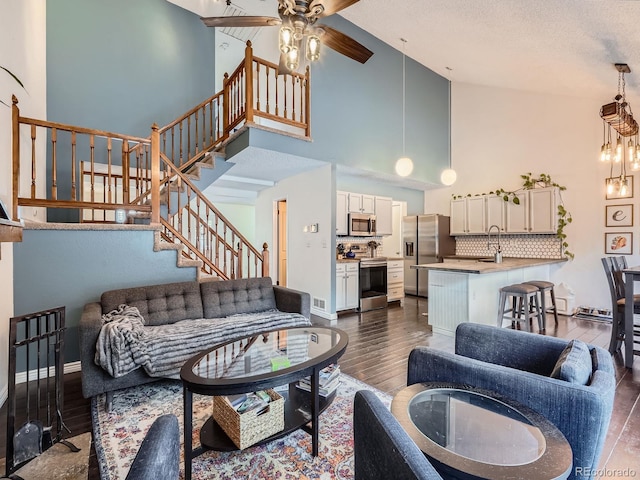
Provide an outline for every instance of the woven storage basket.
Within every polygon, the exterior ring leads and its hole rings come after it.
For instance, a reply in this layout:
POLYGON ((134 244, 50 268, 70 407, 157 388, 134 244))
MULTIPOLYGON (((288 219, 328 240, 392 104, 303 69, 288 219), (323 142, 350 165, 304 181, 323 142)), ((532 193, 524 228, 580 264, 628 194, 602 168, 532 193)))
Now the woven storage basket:
POLYGON ((223 397, 213 396, 213 417, 220 426, 239 449, 244 449, 284 429, 284 398, 273 390, 269 389, 265 392, 272 398, 267 411, 260 415, 256 415, 257 411, 253 410, 240 414, 223 397))

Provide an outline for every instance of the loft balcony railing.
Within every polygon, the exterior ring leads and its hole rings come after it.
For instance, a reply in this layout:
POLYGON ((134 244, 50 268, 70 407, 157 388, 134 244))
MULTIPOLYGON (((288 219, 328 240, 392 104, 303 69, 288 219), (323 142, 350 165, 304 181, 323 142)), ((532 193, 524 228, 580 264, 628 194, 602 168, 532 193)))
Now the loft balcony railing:
POLYGON ((134 212, 138 215, 148 217, 151 224, 162 226, 164 239, 185 245, 185 255, 204 261, 203 271, 227 278, 258 275, 268 264, 264 257, 266 249, 261 252, 251 245, 184 175, 197 162, 203 160, 205 155, 219 147, 241 126, 260 124, 309 137, 310 101, 310 83, 309 72, 278 75, 278 65, 253 56, 251 43, 247 42, 244 59, 231 75, 224 75, 223 89, 163 127, 152 126, 150 136, 146 138, 35 119, 21 116, 17 98, 12 96, 12 157, 13 179, 12 218, 18 220, 20 206, 71 210, 77 212, 76 222, 116 222, 116 211, 134 212), (161 210, 161 198, 171 199, 171 188, 188 189, 187 201, 176 209, 161 210))

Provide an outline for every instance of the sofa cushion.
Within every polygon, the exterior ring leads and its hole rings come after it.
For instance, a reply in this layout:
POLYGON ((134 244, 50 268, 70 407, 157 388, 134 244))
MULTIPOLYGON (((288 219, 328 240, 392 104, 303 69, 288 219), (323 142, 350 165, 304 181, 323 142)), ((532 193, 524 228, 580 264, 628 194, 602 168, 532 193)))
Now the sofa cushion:
POLYGON ((163 325, 186 319, 195 319, 203 317, 202 301, 198 282, 182 282, 123 289, 104 292, 101 297, 102 310, 103 314, 118 308, 119 305, 124 304, 137 308, 146 321, 146 325, 163 325))
POLYGON ((579 340, 575 339, 569 342, 561 354, 551 374, 551 377, 577 384, 585 385, 589 382, 593 369, 592 358, 587 344, 579 340))
POLYGON ((204 318, 218 318, 237 314, 258 312, 277 308, 271 278, 267 277, 239 279, 232 281, 217 281, 200 283, 204 312, 204 318))

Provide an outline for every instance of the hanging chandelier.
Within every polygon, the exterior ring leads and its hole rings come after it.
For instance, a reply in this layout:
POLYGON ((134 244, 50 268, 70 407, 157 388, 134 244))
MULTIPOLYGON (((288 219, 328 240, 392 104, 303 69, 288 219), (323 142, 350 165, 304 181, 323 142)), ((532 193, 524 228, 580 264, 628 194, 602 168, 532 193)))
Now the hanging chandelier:
POLYGON ((610 163, 610 175, 606 182, 607 196, 616 195, 623 197, 627 195, 629 182, 626 169, 627 157, 632 170, 640 170, 639 126, 632 113, 631 107, 626 98, 626 90, 625 73, 630 73, 630 69, 627 64, 615 64, 618 74, 618 92, 613 102, 603 105, 600 110, 600 115, 603 121, 603 142, 600 152, 600 161, 610 163), (615 147, 612 141, 612 130, 615 131, 615 147), (614 176, 614 165, 617 165, 617 170, 614 176), (625 139, 629 138, 625 146, 625 139))

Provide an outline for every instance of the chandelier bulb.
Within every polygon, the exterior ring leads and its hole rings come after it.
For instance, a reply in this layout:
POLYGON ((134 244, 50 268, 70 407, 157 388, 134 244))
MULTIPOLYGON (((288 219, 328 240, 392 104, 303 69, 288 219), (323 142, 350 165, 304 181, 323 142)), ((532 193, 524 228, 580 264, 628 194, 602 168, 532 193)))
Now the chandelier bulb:
POLYGON ((611 195, 612 194, 614 190, 614 185, 612 177, 607 180, 607 185, 606 189, 607 195, 611 195))
POLYGON ((630 161, 632 161, 634 156, 635 151, 635 147, 632 139, 630 139, 628 143, 628 156, 629 154, 630 161))

